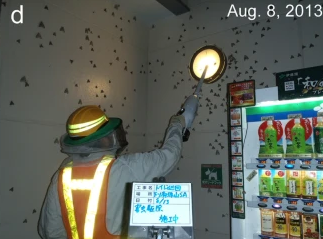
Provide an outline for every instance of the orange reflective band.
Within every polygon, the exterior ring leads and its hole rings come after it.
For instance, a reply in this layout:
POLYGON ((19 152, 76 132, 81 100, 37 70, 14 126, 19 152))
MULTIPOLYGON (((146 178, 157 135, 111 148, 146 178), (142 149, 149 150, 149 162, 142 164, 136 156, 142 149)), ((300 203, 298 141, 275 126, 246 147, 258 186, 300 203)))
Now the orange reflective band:
POLYGON ((89 179, 73 179, 75 180, 71 180, 71 189, 74 190, 91 190, 93 186, 93 179, 87 180, 89 179))
POLYGON ((75 217, 75 214, 73 205, 72 190, 91 190, 86 213, 84 231, 84 239, 93 239, 93 235, 95 224, 95 219, 97 211, 99 198, 105 172, 108 166, 113 159, 105 156, 99 164, 97 168, 93 179, 89 179, 85 180, 84 179, 74 180, 71 179, 72 173, 72 168, 68 167, 63 170, 63 190, 64 198, 68 215, 69 222, 72 230, 72 239, 79 239, 75 217))

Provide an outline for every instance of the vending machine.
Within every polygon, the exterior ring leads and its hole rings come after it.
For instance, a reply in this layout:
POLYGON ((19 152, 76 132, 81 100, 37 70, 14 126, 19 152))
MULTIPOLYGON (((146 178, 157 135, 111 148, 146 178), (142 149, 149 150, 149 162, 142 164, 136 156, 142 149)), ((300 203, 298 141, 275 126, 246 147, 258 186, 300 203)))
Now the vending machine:
POLYGON ((315 67, 276 74, 276 87, 255 90, 255 81, 236 82, 228 84, 229 110, 228 108, 230 156, 229 160, 230 164, 231 234, 231 239, 287 238, 292 239, 316 239, 323 238, 323 91, 323 67, 315 67))

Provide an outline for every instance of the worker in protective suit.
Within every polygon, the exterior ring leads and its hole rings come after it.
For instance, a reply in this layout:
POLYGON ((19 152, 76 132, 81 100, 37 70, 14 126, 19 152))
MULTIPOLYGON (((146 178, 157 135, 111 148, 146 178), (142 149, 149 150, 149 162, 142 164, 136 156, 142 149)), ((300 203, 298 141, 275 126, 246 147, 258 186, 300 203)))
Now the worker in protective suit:
MULTIPOLYGON (((121 119, 117 118, 108 118, 98 106, 84 106, 72 113, 67 122, 67 133, 61 137, 61 151, 69 155, 64 161, 53 177, 47 192, 41 213, 38 228, 40 236, 44 239, 109 239, 130 238, 132 235, 123 235, 127 230, 129 224, 124 219, 124 211, 126 184, 133 182, 150 182, 156 177, 165 176, 172 171, 180 159, 182 147, 182 130, 190 127, 194 119, 196 112, 186 112, 172 117, 168 126, 163 146, 159 149, 144 153, 127 154, 119 156, 128 143, 126 138, 121 119)), ((197 110, 198 100, 196 96, 193 100, 197 110)))

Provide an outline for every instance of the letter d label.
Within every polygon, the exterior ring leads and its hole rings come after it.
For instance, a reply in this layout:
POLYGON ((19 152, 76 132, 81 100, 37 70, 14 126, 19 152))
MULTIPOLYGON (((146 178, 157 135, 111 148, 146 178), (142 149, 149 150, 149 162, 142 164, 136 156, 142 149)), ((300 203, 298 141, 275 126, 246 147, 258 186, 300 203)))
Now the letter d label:
POLYGON ((23 22, 23 5, 20 5, 20 10, 16 10, 12 12, 11 17, 12 22, 15 24, 22 24, 23 22), (16 19, 14 18, 16 13, 20 14, 20 20, 18 21, 14 20, 16 19))

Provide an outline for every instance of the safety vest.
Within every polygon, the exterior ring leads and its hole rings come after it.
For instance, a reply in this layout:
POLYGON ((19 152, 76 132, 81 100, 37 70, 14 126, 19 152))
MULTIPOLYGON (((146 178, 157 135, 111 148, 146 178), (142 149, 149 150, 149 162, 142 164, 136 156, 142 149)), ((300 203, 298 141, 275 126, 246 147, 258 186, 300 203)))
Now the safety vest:
POLYGON ((106 227, 107 197, 109 181, 109 174, 111 167, 115 160, 112 158, 104 157, 99 164, 87 166, 72 167, 72 162, 60 170, 59 175, 58 188, 59 198, 64 225, 67 233, 68 239, 120 239, 120 236, 113 235, 108 232, 106 227))

